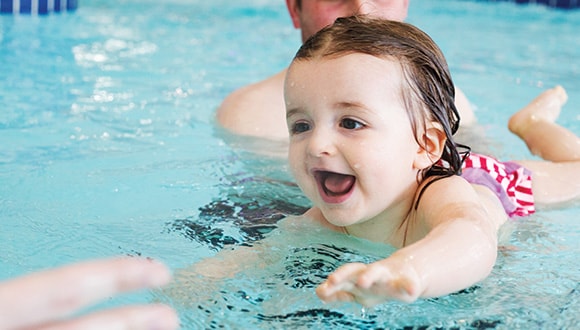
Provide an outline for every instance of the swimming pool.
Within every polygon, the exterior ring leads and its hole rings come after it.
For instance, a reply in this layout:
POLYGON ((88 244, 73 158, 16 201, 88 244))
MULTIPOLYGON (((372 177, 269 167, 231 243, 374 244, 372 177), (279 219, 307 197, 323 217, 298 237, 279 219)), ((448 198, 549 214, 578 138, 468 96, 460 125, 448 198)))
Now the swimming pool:
MULTIPOLYGON (((299 34, 291 26, 283 1, 253 0, 241 4, 233 1, 139 0, 83 0, 76 12, 39 16, 0 15, 0 185, 0 280, 43 268, 88 258, 121 254, 149 256, 161 259, 177 271, 226 246, 257 240, 287 213, 298 213, 309 204, 293 184, 284 161, 275 155, 280 145, 229 136, 214 125, 213 114, 222 99, 233 89, 274 73, 286 66, 299 45, 299 34), (254 154, 252 150, 269 150, 268 155, 254 154)), ((322 305, 316 298, 312 289, 328 271, 346 260, 371 260, 378 257, 376 246, 311 230, 298 239, 282 238, 281 261, 264 271, 249 270, 211 290, 193 290, 189 304, 159 294, 143 293, 116 298, 96 308, 136 301, 169 300, 178 308, 186 329, 211 328, 396 328, 400 329, 457 328, 571 328, 579 322, 580 298, 580 272, 578 268, 580 205, 569 209, 544 211, 516 223, 491 276, 478 285, 454 295, 410 304, 389 303, 368 311, 353 305, 322 305)), ((486 148, 501 158, 531 158, 524 146, 505 126, 510 114, 546 88, 562 83, 570 95, 559 121, 580 135, 580 11, 567 11, 532 5, 520 6, 506 2, 412 0, 408 21, 429 32, 447 55, 455 80, 475 105, 486 148)))

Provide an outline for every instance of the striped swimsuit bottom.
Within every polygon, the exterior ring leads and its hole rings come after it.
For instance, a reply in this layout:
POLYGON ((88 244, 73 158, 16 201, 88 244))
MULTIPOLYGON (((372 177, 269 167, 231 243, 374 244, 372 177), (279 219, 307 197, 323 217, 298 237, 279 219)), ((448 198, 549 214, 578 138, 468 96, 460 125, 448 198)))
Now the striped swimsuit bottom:
POLYGON ((491 157, 472 153, 464 162, 461 176, 471 183, 486 186, 497 195, 509 217, 520 216, 526 216, 535 212, 534 201, 532 190, 531 171, 514 162, 501 162, 491 157))

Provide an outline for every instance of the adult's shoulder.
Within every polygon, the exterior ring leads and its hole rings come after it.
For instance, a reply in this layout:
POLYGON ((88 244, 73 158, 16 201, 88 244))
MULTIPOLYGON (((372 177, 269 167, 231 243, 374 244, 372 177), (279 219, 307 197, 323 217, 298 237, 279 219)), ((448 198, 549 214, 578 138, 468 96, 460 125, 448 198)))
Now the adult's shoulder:
POLYGON ((258 137, 271 138, 286 138, 288 133, 285 118, 285 109, 283 91, 284 80, 286 69, 264 80, 239 88, 227 96, 217 110, 216 117, 219 124, 229 131, 235 134, 258 137))

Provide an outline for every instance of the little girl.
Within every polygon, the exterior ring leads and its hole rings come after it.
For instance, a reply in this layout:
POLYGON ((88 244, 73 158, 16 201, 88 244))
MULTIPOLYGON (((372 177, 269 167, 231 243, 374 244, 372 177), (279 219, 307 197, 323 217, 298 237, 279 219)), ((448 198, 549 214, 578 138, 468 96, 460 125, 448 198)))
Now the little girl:
POLYGON ((454 86, 443 54, 427 34, 408 24, 364 17, 341 18, 305 42, 289 67, 285 84, 285 97, 290 138, 289 159, 291 169, 300 187, 314 205, 304 216, 339 232, 373 241, 387 243, 400 249, 389 257, 371 264, 350 263, 339 268, 318 287, 317 294, 324 301, 355 301, 368 306, 392 299, 411 302, 419 298, 445 295, 470 286, 486 277, 496 261, 498 228, 510 217, 532 214, 536 206, 580 201, 580 139, 554 122, 567 96, 561 86, 544 92, 530 105, 512 117, 508 127, 524 140, 532 151, 550 161, 522 161, 502 163, 490 157, 469 153, 468 147, 462 152, 452 138, 460 123, 454 100, 454 86))
MULTIPOLYGON (((290 166, 298 185, 314 205, 302 217, 290 217, 279 223, 280 231, 296 228, 288 225, 309 221, 345 234, 394 246, 399 249, 386 258, 370 264, 349 263, 338 268, 316 290, 323 301, 355 301, 368 307, 389 300, 411 302, 419 298, 445 295, 466 288, 483 279, 490 273, 496 261, 499 229, 508 217, 529 215, 540 205, 580 201, 580 138, 554 123, 566 98, 566 92, 560 86, 546 91, 510 119, 509 128, 526 142, 531 151, 550 161, 523 161, 502 163, 490 157, 469 153, 469 148, 457 145, 452 138, 460 123, 454 101, 454 87, 445 59, 436 44, 423 32, 408 24, 364 17, 342 18, 319 32, 303 44, 288 70, 285 83, 285 98, 290 136, 289 153, 290 166)), ((233 250, 223 250, 214 258, 206 259, 177 274, 174 286, 167 292, 176 297, 192 299, 186 291, 207 287, 209 282, 198 283, 199 275, 217 278, 228 277, 244 269, 259 267, 270 261, 255 249, 266 251, 271 238, 266 238, 253 246, 240 246, 233 250)))

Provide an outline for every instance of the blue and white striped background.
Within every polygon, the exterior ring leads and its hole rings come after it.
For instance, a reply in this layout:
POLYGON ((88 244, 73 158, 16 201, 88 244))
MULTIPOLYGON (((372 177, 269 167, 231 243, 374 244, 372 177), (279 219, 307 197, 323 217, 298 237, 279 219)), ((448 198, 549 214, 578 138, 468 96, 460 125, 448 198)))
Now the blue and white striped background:
POLYGON ((52 12, 58 12, 77 9, 77 0, 0 0, 0 13, 26 14, 30 14, 34 15, 39 14, 48 14, 52 12))
POLYGON ((484 1, 502 1, 513 2, 519 4, 545 5, 545 6, 558 8, 563 9, 575 9, 580 8, 580 0, 481 0, 484 1))

